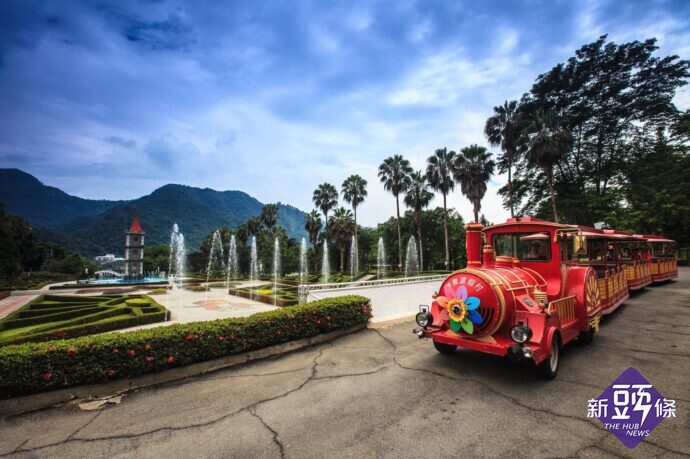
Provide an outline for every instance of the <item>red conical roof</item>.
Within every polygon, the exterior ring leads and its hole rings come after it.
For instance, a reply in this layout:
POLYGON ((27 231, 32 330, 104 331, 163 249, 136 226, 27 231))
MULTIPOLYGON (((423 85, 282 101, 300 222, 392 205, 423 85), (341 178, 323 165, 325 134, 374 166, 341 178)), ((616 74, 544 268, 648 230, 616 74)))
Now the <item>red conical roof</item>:
POLYGON ((144 231, 143 230, 138 219, 139 218, 135 216, 131 226, 128 232, 133 233, 141 233, 144 231))

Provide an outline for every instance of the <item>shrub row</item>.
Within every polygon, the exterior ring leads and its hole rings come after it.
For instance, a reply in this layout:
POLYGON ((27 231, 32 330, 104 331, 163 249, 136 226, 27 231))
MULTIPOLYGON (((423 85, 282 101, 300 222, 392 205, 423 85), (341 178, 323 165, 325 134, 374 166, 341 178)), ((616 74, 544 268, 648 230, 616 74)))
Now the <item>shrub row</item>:
POLYGON ((100 306, 96 304, 95 305, 83 306, 75 309, 64 311, 59 311, 46 313, 30 316, 24 316, 25 312, 20 312, 21 318, 0 322, 0 330, 24 327, 32 325, 44 324, 51 322, 58 322, 80 317, 85 317, 96 313, 110 310, 110 308, 100 306))
POLYGON ((230 295, 238 296, 249 299, 265 303, 270 305, 274 305, 274 301, 275 299, 275 305, 280 307, 293 306, 298 303, 298 299, 292 300, 286 300, 279 298, 281 297, 275 298, 272 296, 261 295, 257 293, 252 293, 247 290, 243 289, 230 289, 229 292, 230 295))
POLYGON ((368 299, 359 295, 325 299, 293 307, 260 313, 247 317, 174 325, 130 332, 99 335, 66 340, 6 346, 0 349, 0 398, 6 398, 36 392, 83 384, 97 383, 119 378, 125 378, 227 356, 328 332, 367 322, 371 316, 371 307, 368 299))
POLYGON ((113 288, 121 287, 138 286, 153 286, 166 285, 168 282, 163 281, 159 282, 133 282, 115 283, 106 284, 102 283, 98 284, 87 284, 89 283, 77 284, 77 283, 54 286, 49 287, 49 290, 56 290, 73 289, 77 287, 83 289, 87 289, 94 288, 92 289, 113 288))

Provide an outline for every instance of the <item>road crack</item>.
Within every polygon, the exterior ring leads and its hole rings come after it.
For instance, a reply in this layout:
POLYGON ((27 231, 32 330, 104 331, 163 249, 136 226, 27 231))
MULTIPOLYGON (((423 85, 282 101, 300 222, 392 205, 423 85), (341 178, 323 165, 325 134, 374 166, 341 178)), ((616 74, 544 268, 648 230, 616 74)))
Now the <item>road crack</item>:
POLYGON ((271 432, 274 443, 278 446, 281 458, 285 458, 285 449, 283 445, 278 438, 278 432, 269 426, 261 416, 257 414, 255 408, 249 408, 248 411, 251 415, 257 418, 265 428, 271 432))
MULTIPOLYGON (((492 393, 509 401, 515 405, 523 408, 531 412, 579 422, 603 432, 610 433, 603 425, 599 425, 593 421, 589 421, 580 417, 559 413, 552 410, 542 408, 538 408, 525 404, 520 400, 502 392, 483 381, 473 378, 465 376, 455 376, 424 368, 410 367, 400 363, 396 355, 397 347, 393 341, 383 335, 378 329, 374 329, 384 341, 388 343, 394 350, 393 361, 399 368, 409 371, 421 372, 451 380, 472 382, 483 387, 492 393)), ((687 452, 678 451, 658 444, 646 438, 643 440, 648 444, 668 452, 687 456, 687 452)), ((610 452, 595 445, 595 447, 603 451, 610 452)))

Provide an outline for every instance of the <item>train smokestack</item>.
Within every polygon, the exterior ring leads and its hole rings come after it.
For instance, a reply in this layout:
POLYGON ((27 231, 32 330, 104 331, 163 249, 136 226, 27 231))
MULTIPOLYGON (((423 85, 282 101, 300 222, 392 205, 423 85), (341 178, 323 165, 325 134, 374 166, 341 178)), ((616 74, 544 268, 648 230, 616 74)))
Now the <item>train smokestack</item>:
POLYGON ((485 244, 483 247, 483 263, 485 267, 489 267, 490 268, 495 266, 494 253, 493 247, 489 244, 485 244))
POLYGON ((468 264, 467 263, 468 268, 476 267, 480 267, 482 263, 481 259, 482 249, 482 235, 483 225, 476 223, 470 223, 465 227, 466 233, 466 248, 468 264))

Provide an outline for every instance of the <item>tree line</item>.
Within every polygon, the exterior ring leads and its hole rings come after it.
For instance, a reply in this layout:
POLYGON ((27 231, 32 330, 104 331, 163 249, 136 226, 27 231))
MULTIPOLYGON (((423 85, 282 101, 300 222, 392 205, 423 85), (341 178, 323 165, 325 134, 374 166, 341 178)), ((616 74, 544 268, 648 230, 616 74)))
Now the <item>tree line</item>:
MULTIPOLYGON (((397 264, 400 269, 403 264, 403 249, 400 207, 401 196, 404 205, 412 211, 414 224, 420 257, 420 265, 423 269, 428 265, 424 263, 425 228, 422 213, 430 204, 436 191, 443 195, 443 211, 444 269, 450 269, 451 263, 449 240, 447 196, 458 185, 463 195, 467 197, 473 205, 475 222, 479 220, 482 200, 487 190, 487 183, 494 172, 495 164, 486 148, 478 145, 471 145, 460 150, 459 154, 445 147, 437 149, 426 161, 425 170, 415 170, 403 155, 394 155, 384 159, 378 168, 378 176, 383 187, 395 197, 396 215, 397 264)), ((358 241, 356 212, 367 196, 367 181, 358 175, 351 175, 342 183, 341 192, 344 201, 350 204, 352 211, 338 206, 338 192, 335 186, 329 183, 321 183, 313 193, 313 201, 318 210, 311 211, 306 217, 305 228, 309 233, 313 245, 318 244, 321 227, 321 213, 324 218, 323 240, 331 239, 340 251, 340 270, 344 268, 345 251, 354 238, 358 241)))
POLYGON ((665 234, 687 244, 690 227, 688 150, 689 114, 678 110, 672 101, 677 90, 688 83, 690 62, 674 55, 661 57, 653 55, 658 49, 655 39, 616 44, 603 37, 578 49, 574 56, 538 77, 530 90, 518 100, 507 101, 495 107, 486 122, 484 132, 491 146, 500 147, 501 153, 497 158, 498 171, 508 175, 508 183, 499 191, 512 215, 532 215, 550 220, 591 226, 597 222, 633 232, 665 234))

